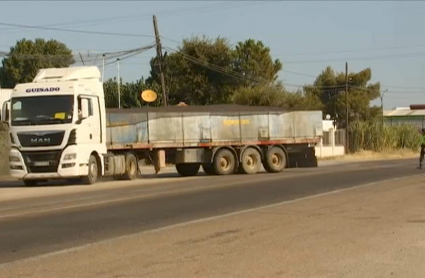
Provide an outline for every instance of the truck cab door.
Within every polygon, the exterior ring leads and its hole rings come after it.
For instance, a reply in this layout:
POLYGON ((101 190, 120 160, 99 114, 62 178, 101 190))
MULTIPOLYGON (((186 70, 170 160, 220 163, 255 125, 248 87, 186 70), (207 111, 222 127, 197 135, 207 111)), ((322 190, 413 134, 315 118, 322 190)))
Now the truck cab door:
POLYGON ((80 111, 78 116, 80 121, 82 141, 87 144, 99 144, 101 139, 100 132, 100 123, 98 109, 98 98, 90 96, 83 96, 79 98, 78 103, 79 111, 80 111))

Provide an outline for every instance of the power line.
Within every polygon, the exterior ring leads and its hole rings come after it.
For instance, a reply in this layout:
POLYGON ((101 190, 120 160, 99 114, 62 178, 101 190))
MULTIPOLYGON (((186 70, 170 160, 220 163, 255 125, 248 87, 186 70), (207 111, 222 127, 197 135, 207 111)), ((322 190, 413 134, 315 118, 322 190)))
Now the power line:
POLYGON ((419 47, 424 47, 425 45, 425 44, 416 44, 418 45, 400 46, 391 47, 373 48, 360 49, 344 50, 329 51, 323 52, 306 52, 302 53, 284 54, 276 54, 272 56, 279 57, 283 56, 288 57, 294 56, 315 55, 331 54, 350 53, 362 52, 371 51, 377 51, 388 50, 403 49, 419 47))
MULTIPOLYGON (((296 75, 309 77, 312 78, 316 79, 318 77, 313 75, 309 74, 292 71, 282 69, 281 71, 284 72, 296 75)), ((425 88, 419 87, 394 86, 387 86, 383 85, 381 86, 386 88, 417 89, 425 89, 425 88)), ((362 58, 354 58, 358 60, 363 59, 375 58, 379 59, 386 58, 390 58, 394 57, 397 58, 397 55, 393 56, 389 55, 385 56, 374 57, 362 58)), ((299 63, 312 62, 326 62, 331 60, 315 60, 313 61, 300 61, 299 63)), ((177 41, 169 38, 167 38, 162 36, 163 39, 169 41, 179 44, 181 43, 177 41)), ((406 53, 408 54, 402 54, 404 55, 400 57, 407 57, 413 55, 406 53)), ((345 51, 341 51, 341 53, 344 52, 354 52, 357 50, 349 50, 345 51)), ((401 47, 394 47, 394 49, 397 48, 407 48, 410 46, 405 46, 401 47)), ((346 60, 354 60, 352 59, 337 59, 337 61, 346 60)), ((292 62, 288 61, 290 62, 285 62, 285 64, 292 63, 297 63, 299 62, 292 62)), ((373 50, 382 50, 380 49, 376 48, 373 50)), ((425 53, 420 53, 421 55, 425 55, 425 53)), ((392 49, 390 46, 388 49, 392 49)), ((423 46, 421 45, 415 45, 418 46, 423 46)), ((319 53, 321 52, 317 52, 315 53, 319 53)))
MULTIPOLYGON (((91 20, 77 21, 34 26, 34 27, 45 28, 52 26, 65 26, 80 25, 91 26, 99 24, 106 22, 110 23, 115 22, 126 22, 136 20, 152 18, 152 14, 164 15, 165 17, 170 16, 193 14, 206 13, 225 9, 226 10, 237 7, 239 8, 248 6, 252 6, 254 2, 254 4, 265 4, 261 1, 253 1, 249 4, 244 3, 244 6, 238 6, 230 7, 223 4, 223 2, 207 5, 198 6, 185 8, 181 9, 173 9, 169 10, 130 16, 111 17, 91 20)), ((16 28, 23 28, 20 26, 13 26, 14 28, 6 28, 0 29, 0 31, 11 31, 16 30, 16 28)), ((224 2, 227 4, 229 2, 224 2)))
POLYGON ((348 61, 352 61, 373 60, 391 59, 404 58, 413 58, 418 57, 425 56, 425 52, 420 52, 416 53, 408 53, 402 54, 388 55, 376 56, 362 57, 344 58, 330 59, 310 60, 290 61, 286 61, 285 64, 293 64, 314 63, 329 62, 348 61))
POLYGON ((151 38, 155 36, 151 35, 135 34, 120 33, 106 32, 93 31, 75 30, 69 29, 65 29, 50 27, 33 26, 29 25, 15 24, 10 23, 0 22, 0 25, 7 26, 12 26, 21 28, 36 29, 55 31, 66 32, 76 33, 87 34, 91 34, 104 35, 113 36, 134 37, 147 37, 151 38))
MULTIPOLYGON (((242 79, 249 81, 252 81, 256 83, 262 82, 263 80, 253 77, 248 77, 238 72, 221 67, 186 54, 180 52, 168 47, 163 48, 173 52, 178 55, 182 56, 183 58, 206 68, 226 75, 232 77, 242 79)), ((322 86, 303 84, 296 84, 284 83, 284 86, 288 87, 305 88, 305 87, 315 89, 340 89, 342 90, 345 85, 327 86, 322 86)), ((425 91, 408 92, 402 91, 392 91, 388 90, 387 93, 396 94, 424 94, 425 96, 425 91)), ((358 90, 369 91, 376 91, 376 89, 370 88, 366 88, 349 85, 348 87, 352 89, 358 90)))

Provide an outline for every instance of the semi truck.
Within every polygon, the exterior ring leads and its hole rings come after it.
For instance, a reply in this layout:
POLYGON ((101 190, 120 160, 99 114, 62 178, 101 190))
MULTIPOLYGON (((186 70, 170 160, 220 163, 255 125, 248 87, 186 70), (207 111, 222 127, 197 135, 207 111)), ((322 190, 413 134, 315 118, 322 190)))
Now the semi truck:
POLYGON ((233 105, 144 107, 137 108, 107 109, 100 70, 95 66, 40 69, 31 83, 15 85, 9 99, 2 104, 2 120, 9 126, 10 140, 9 164, 11 177, 21 180, 28 186, 33 186, 41 182, 56 179, 78 179, 87 184, 94 184, 104 177, 112 177, 118 180, 131 180, 139 177, 141 161, 149 162, 158 173, 165 166, 166 160, 174 164, 177 171, 181 176, 196 176, 201 169, 208 175, 255 174, 263 167, 269 173, 281 172, 292 164, 302 164, 304 160, 316 167, 315 145, 320 142, 322 135, 322 111, 286 111, 280 108, 233 105))

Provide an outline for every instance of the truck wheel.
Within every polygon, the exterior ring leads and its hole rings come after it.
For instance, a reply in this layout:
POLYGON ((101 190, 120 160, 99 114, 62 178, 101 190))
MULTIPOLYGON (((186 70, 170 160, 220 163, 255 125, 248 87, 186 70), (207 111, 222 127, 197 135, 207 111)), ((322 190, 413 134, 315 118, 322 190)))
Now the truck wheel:
POLYGON ((86 184, 92 184, 96 183, 99 177, 99 171, 97 158, 93 155, 91 155, 89 159, 88 168, 88 176, 87 176, 83 178, 83 182, 86 184))
POLYGON ((28 187, 32 187, 37 186, 38 182, 37 180, 23 180, 25 186, 28 187))
POLYGON ((123 175, 123 179, 128 180, 132 180, 136 178, 137 178, 138 170, 138 164, 137 159, 135 155, 131 153, 128 153, 126 156, 125 160, 126 166, 125 174, 123 175))
POLYGON ((285 153, 281 148, 277 147, 272 147, 266 152, 265 159, 263 163, 263 165, 266 171, 270 173, 275 173, 283 171, 283 170, 286 166, 287 161, 285 153))
POLYGON ((260 169, 261 165, 261 155, 258 150, 257 150, 253 148, 248 148, 243 151, 240 164, 240 169, 242 173, 249 174, 253 174, 257 173, 260 169))
POLYGON ((202 164, 202 168, 205 173, 205 174, 210 175, 215 175, 215 174, 214 170, 213 165, 212 163, 207 163, 209 164, 202 164))
POLYGON ((226 175, 234 173, 235 169, 235 160, 236 160, 234 155, 230 150, 226 149, 222 149, 218 151, 217 152, 214 157, 213 166, 214 172, 219 175, 226 175))
POLYGON ((198 174, 200 168, 200 164, 196 163, 185 163, 181 164, 176 164, 176 169, 178 173, 182 176, 194 176, 198 174))

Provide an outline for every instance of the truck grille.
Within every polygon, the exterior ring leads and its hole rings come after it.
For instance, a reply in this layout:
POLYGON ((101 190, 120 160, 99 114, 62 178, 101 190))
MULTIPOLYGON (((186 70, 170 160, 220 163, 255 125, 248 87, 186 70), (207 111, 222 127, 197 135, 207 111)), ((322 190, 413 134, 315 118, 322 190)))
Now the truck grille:
POLYGON ((31 147, 52 146, 57 146, 61 145, 62 142, 64 137, 65 131, 47 131, 45 132, 32 132, 18 133, 17 135, 21 145, 24 147, 31 147))
POLYGON ((52 173, 57 172, 58 167, 61 153, 61 151, 45 151, 41 152, 22 152, 22 154, 24 161, 29 173, 52 173))

